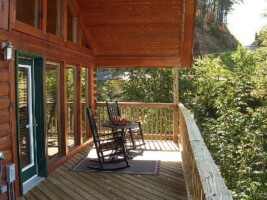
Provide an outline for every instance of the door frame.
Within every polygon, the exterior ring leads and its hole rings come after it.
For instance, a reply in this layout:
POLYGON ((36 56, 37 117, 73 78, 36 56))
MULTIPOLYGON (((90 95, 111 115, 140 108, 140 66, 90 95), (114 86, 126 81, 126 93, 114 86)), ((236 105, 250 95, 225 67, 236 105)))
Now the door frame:
MULTIPOLYGON (((19 133, 20 131, 18 118, 19 114, 18 97, 18 74, 19 58, 23 57, 33 59, 32 74, 34 81, 32 89, 39 92, 35 92, 35 100, 32 101, 35 102, 33 113, 35 117, 35 123, 39 126, 35 127, 36 131, 36 147, 36 153, 37 175, 35 180, 29 185, 34 185, 34 183, 48 176, 48 167, 46 147, 46 128, 45 105, 45 97, 44 74, 44 57, 41 55, 30 53, 18 50, 16 52, 15 76, 15 80, 16 92, 15 91, 16 99, 16 108, 17 124, 16 122, 17 130, 17 138, 18 168, 19 176, 22 177, 22 171, 20 145, 20 137, 19 133)), ((24 194, 29 189, 23 188, 23 183, 20 177, 20 195, 24 194)))

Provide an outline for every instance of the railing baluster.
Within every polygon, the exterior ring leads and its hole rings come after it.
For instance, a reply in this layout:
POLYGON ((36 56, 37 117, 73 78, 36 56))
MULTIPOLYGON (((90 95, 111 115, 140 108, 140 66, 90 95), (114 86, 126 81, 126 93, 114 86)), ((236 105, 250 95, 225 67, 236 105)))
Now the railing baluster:
POLYGON ((159 115, 160 119, 160 124, 159 122, 160 128, 160 137, 161 139, 163 135, 162 132, 162 124, 163 126, 162 119, 162 110, 164 109, 159 109, 160 113, 160 117, 159 115))
MULTIPOLYGON (((134 121, 140 121, 141 123, 143 132, 146 139, 151 139, 172 140, 173 138, 173 116, 174 109, 178 109, 176 105, 172 103, 142 103, 118 102, 122 112, 122 117, 134 121)), ((98 111, 102 113, 100 116, 102 118, 100 123, 103 123, 106 116, 107 116, 106 109, 105 110, 106 104, 103 102, 98 102, 98 111)))

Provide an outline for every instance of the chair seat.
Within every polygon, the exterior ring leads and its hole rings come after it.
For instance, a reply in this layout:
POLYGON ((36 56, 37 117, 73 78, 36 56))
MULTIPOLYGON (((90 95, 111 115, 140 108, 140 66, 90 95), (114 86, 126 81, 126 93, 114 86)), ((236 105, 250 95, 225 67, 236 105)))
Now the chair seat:
POLYGON ((121 148, 122 146, 121 142, 117 140, 110 142, 105 142, 100 144, 100 147, 103 149, 108 150, 112 150, 116 148, 121 148))

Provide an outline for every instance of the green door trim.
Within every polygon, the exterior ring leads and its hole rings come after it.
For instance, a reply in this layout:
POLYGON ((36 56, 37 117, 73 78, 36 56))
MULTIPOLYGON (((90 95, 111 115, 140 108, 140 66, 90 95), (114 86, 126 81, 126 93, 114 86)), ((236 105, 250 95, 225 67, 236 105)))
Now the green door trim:
MULTIPOLYGON (((48 173, 48 165, 46 153, 46 129, 45 106, 44 73, 44 57, 41 55, 30 53, 25 52, 17 50, 16 53, 15 77, 16 85, 16 98, 17 128, 17 138, 18 154, 19 174, 22 178, 22 167, 20 147, 20 136, 18 133, 20 133, 20 129, 18 125, 19 108, 18 103, 19 102, 18 95, 18 72, 19 58, 23 57, 33 59, 33 70, 32 74, 34 78, 34 85, 35 85, 33 89, 36 89, 35 96, 35 104, 33 112, 36 120, 34 123, 37 124, 36 131, 36 145, 37 153, 36 151, 37 161, 37 176, 42 177, 47 177, 48 173)), ((20 181, 20 191, 23 195, 23 183, 24 182, 20 181)))

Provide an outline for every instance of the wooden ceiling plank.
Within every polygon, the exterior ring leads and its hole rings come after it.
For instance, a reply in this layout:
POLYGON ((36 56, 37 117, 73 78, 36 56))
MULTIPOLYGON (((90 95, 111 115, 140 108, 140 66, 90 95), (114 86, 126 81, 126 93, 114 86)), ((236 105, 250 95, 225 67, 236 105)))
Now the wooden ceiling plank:
POLYGON ((80 12, 80 16, 84 24, 87 40, 90 40, 90 45, 96 57, 96 66, 105 66, 110 62, 112 66, 118 66, 117 62, 125 66, 129 60, 129 66, 135 66, 148 65, 149 60, 155 66, 166 63, 172 65, 190 66, 192 61, 192 56, 194 29, 194 20, 196 1, 194 0, 104 0, 76 0, 80 12), (136 59, 126 59, 127 56, 136 59), (152 59, 144 57, 151 57, 152 59))

